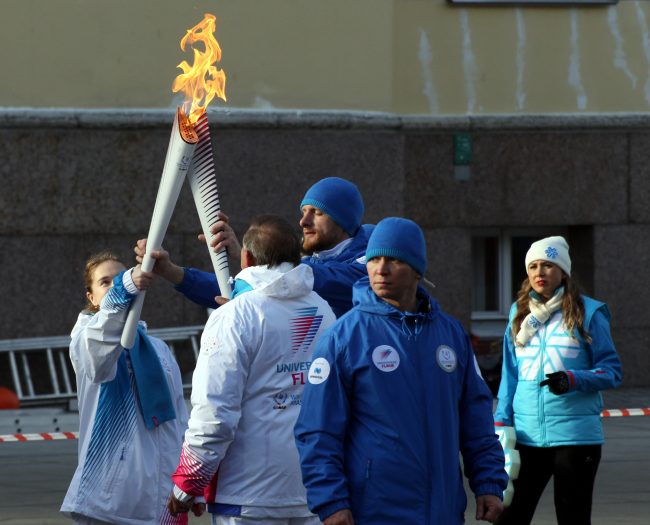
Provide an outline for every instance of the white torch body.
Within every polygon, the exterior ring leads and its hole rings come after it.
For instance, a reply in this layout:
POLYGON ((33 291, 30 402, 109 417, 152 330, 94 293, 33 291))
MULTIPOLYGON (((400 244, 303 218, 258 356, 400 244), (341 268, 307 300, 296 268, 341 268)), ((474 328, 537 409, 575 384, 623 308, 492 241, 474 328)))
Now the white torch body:
MULTIPOLYGON (((147 240, 146 250, 141 267, 144 272, 152 272, 155 261, 151 256, 151 252, 160 249, 165 235, 185 177, 191 164, 193 154, 198 138, 187 118, 179 107, 176 114, 154 208, 147 240)), ((142 291, 134 300, 129 310, 121 339, 121 345, 125 348, 132 348, 134 343, 145 295, 142 291)))
POLYGON ((213 157, 207 114, 203 113, 195 125, 195 130, 199 139, 188 175, 188 179, 204 234, 207 242, 210 255, 220 291, 221 296, 230 298, 231 294, 230 275, 226 248, 222 248, 217 254, 208 245, 213 240, 214 236, 209 229, 219 220, 220 202, 216 179, 215 165, 213 157))

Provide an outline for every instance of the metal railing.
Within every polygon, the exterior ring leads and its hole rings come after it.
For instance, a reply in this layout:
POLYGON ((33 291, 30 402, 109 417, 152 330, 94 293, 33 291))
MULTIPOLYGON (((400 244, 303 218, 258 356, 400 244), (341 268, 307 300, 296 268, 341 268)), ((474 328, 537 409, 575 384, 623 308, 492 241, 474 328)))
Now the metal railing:
MULTIPOLYGON (((8 360, 11 384, 22 406, 64 403, 76 397, 76 383, 72 366, 69 357, 70 336, 43 337, 0 340, 0 359, 4 361, 0 366, 5 366, 8 360)), ((183 378, 183 387, 187 390, 191 388, 191 374, 199 354, 201 334, 204 326, 189 326, 148 330, 149 334, 166 342, 179 364, 183 378)))

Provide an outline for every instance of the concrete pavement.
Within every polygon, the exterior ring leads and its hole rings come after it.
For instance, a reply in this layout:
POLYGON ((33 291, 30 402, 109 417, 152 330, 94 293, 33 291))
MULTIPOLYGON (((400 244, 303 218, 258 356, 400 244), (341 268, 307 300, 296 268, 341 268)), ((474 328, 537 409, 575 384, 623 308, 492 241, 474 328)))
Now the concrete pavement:
MULTIPOLYGON (((77 440, 0 443, 0 464, 2 468, 0 479, 0 525, 68 525, 72 523, 57 512, 77 463, 77 440)), ((645 525, 650 522, 650 417, 610 417, 603 420, 606 439, 594 493, 593 525, 645 525)), ((47 410, 37 417, 33 408, 16 417, 15 411, 0 411, 0 434, 13 433, 16 419, 20 420, 24 432, 53 432, 57 427, 62 431, 72 431, 78 428, 68 428, 70 414, 57 415, 47 410)), ((650 388, 609 392, 605 394, 606 409, 650 407, 650 388)), ((549 484, 538 508, 533 525, 550 525, 556 523, 553 506, 552 488, 549 484)), ((470 495, 466 517, 467 523, 475 523, 473 499, 470 495)), ((192 518, 189 523, 206 524, 210 522, 207 518, 192 518)))

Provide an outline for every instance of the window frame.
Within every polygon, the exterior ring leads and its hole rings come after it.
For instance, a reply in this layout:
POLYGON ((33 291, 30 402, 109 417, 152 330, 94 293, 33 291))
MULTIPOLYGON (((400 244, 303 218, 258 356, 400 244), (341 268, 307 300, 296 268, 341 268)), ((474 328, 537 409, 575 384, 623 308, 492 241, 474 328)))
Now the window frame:
MULTIPOLYGON (((471 316, 472 320, 490 320, 507 318, 508 313, 505 306, 504 299, 510 296, 511 292, 510 278, 511 274, 511 245, 510 236, 504 239, 506 230, 497 228, 489 228, 472 232, 472 240, 477 237, 496 237, 498 248, 497 252, 498 278, 499 282, 498 293, 499 310, 473 310, 473 304, 474 302, 472 298, 472 309, 471 316)), ((474 267, 472 267, 472 272, 474 275, 474 267)), ((476 261, 472 261, 473 266, 476 261)))
MULTIPOLYGON (((498 295, 499 309, 492 311, 473 310, 474 298, 472 294, 471 327, 472 334, 482 338, 497 338, 502 336, 506 325, 512 301, 514 290, 512 290, 512 239, 518 237, 534 237, 539 239, 554 235, 562 235, 566 237, 568 233, 567 228, 558 226, 529 226, 531 227, 487 228, 480 228, 472 229, 470 234, 472 241, 477 237, 497 237, 498 241, 498 260, 497 258, 499 284, 498 295)), ((475 273, 477 261, 472 253, 472 277, 475 273)), ((522 270, 524 263, 522 259, 522 270)))

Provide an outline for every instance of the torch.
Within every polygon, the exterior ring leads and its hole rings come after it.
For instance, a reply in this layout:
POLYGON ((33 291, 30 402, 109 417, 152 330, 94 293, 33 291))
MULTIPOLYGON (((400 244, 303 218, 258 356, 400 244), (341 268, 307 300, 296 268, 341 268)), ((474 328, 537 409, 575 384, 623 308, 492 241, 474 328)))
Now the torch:
MULTIPOLYGON (((186 174, 189 168, 198 137, 181 108, 178 108, 174 122, 151 222, 147 242, 146 252, 143 258, 142 270, 148 272, 152 271, 155 262, 151 256, 151 251, 160 249, 183 183, 186 174)), ((142 292, 134 300, 128 313, 126 323, 122 334, 121 343, 124 348, 132 348, 146 292, 142 292)))
MULTIPOLYGON (((191 167, 188 174, 188 178, 204 234, 209 246, 213 236, 209 230, 219 219, 220 203, 217 185, 207 114, 205 112, 200 116, 195 128, 198 138, 198 143, 192 161, 191 167)), ((231 290, 229 270, 226 249, 222 248, 219 252, 209 251, 217 279, 221 295, 230 299, 231 290)))
MULTIPOLYGON (((185 60, 178 65, 184 72, 176 77, 172 86, 172 92, 182 91, 185 95, 185 105, 190 107, 187 116, 181 107, 177 110, 150 226, 146 249, 142 264, 142 271, 152 272, 154 261, 150 252, 160 249, 185 177, 192 166, 190 182, 206 239, 210 238, 209 228, 215 222, 214 217, 218 217, 219 204, 207 117, 205 113, 207 105, 216 95, 225 100, 225 73, 212 65, 221 59, 221 50, 214 36, 216 17, 207 13, 201 22, 187 31, 179 45, 184 52, 187 44, 203 43, 205 49, 201 51, 194 47, 194 63, 191 67, 185 60), (194 162, 193 155, 198 143, 200 154, 194 162), (201 132, 201 137, 194 128, 200 123, 198 128, 201 132)), ((131 305, 121 339, 123 348, 132 348, 134 343, 145 294, 139 294, 131 305)), ((217 274, 222 295, 229 296, 230 290, 227 260, 224 249, 217 255, 210 252, 217 274)))

